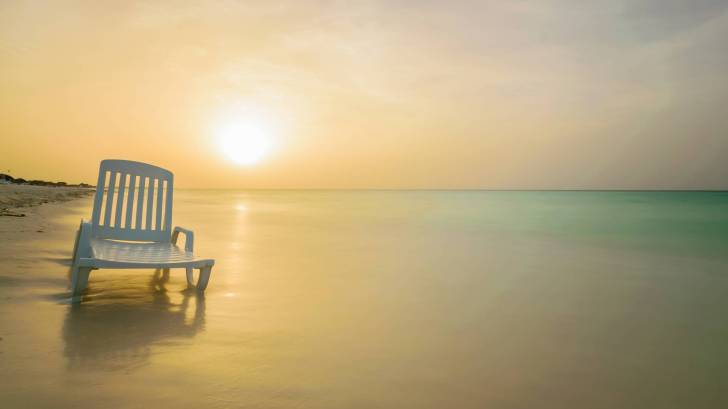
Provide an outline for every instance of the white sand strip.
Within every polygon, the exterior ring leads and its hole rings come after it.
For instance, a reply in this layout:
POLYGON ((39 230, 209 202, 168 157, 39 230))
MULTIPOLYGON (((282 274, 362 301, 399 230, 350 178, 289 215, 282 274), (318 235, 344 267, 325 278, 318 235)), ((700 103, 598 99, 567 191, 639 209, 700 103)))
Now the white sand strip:
POLYGON ((89 188, 67 187, 34 186, 28 185, 6 185, 2 184, 0 187, 0 216, 18 216, 23 214, 20 208, 35 206, 46 203, 71 200, 77 198, 93 194, 94 190, 89 188))

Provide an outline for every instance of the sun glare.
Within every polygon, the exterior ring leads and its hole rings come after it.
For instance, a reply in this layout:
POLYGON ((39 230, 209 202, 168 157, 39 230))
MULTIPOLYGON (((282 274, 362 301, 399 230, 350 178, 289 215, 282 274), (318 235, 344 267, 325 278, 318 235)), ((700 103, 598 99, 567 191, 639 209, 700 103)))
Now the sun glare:
POLYGON ((218 131, 216 137, 219 150, 228 160, 237 165, 249 166, 259 163, 269 152, 271 148, 271 141, 269 133, 265 126, 260 122, 245 118, 238 118, 223 125, 218 131))

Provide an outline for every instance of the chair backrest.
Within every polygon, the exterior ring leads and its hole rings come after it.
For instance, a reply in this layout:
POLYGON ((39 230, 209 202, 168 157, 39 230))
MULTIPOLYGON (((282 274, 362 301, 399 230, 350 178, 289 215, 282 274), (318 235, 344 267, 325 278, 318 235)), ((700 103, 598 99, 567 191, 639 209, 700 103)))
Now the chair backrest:
POLYGON ((133 241, 169 242, 171 235, 172 206, 173 196, 173 175, 170 171, 151 165, 139 162, 109 159, 101 161, 92 217, 92 233, 93 237, 133 241))

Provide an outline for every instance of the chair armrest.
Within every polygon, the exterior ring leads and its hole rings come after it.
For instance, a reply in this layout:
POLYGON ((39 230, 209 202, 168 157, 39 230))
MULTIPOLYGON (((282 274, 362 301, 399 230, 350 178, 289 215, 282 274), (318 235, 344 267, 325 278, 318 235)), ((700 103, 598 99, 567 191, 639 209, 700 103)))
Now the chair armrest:
POLYGON ((185 234, 185 251, 193 251, 194 245, 194 235, 193 231, 177 226, 175 226, 171 238, 172 244, 176 244, 179 236, 179 232, 185 234))

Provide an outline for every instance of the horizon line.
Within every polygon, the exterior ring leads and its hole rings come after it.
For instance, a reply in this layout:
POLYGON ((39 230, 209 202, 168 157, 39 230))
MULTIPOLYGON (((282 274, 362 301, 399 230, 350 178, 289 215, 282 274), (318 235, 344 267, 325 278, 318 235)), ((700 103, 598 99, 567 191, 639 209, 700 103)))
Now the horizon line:
POLYGON ((241 188, 233 187, 229 188, 215 187, 176 187, 176 189, 189 190, 237 190, 260 191, 384 191, 411 191, 415 192, 419 191, 462 192, 711 192, 715 193, 728 192, 728 188, 721 189, 677 188, 662 189, 654 188, 241 188))

